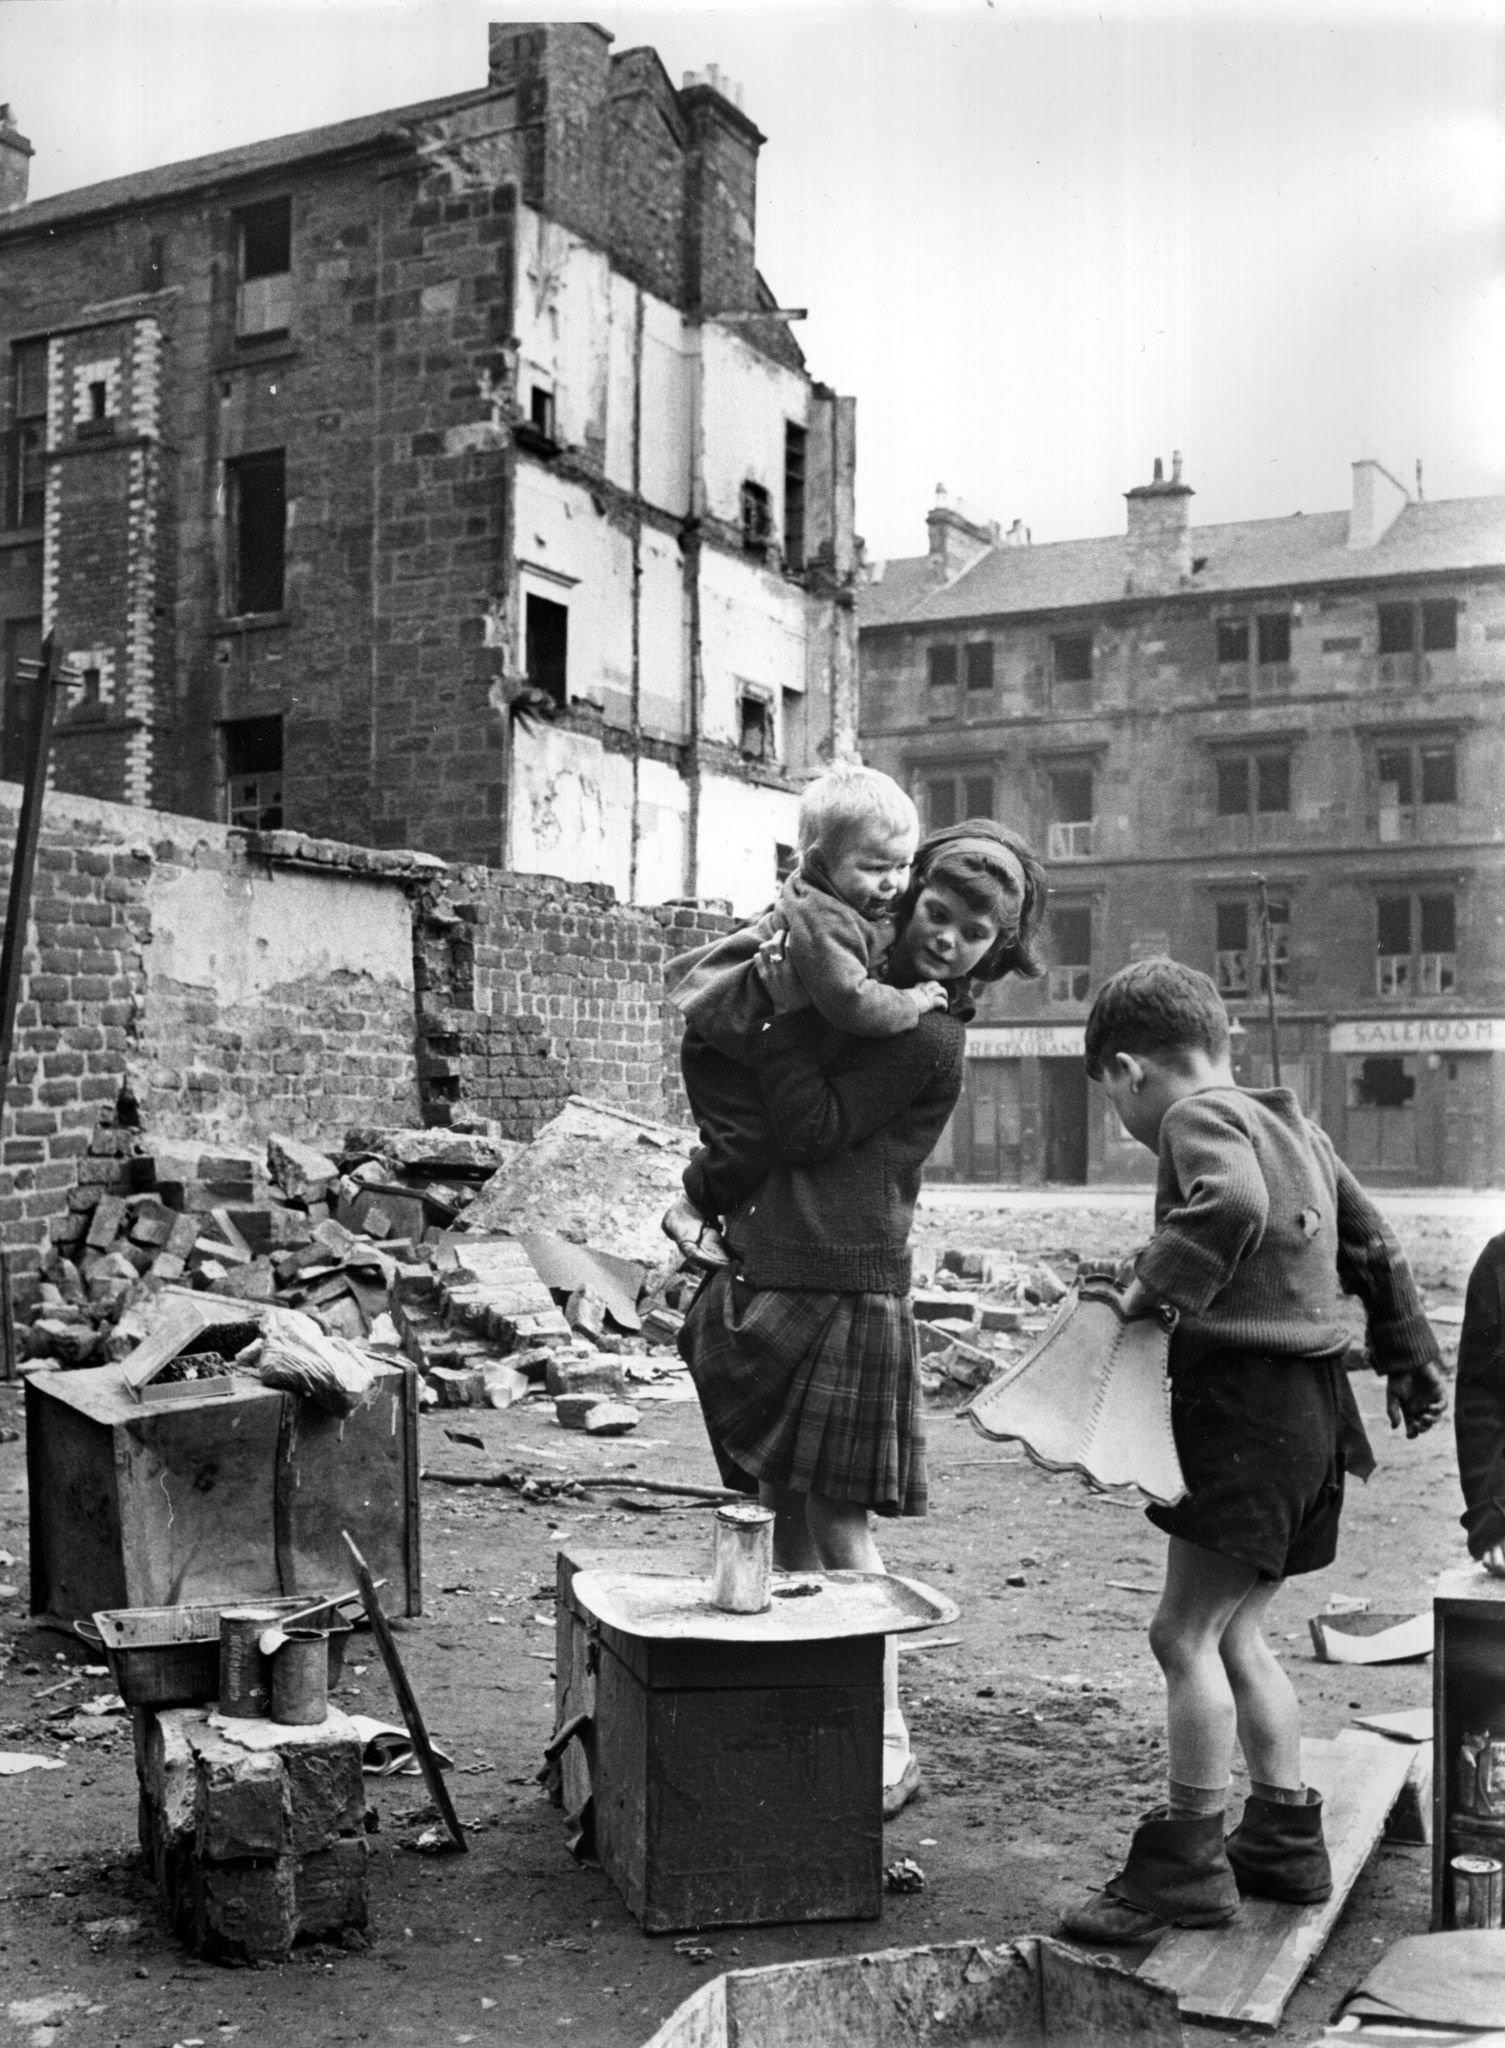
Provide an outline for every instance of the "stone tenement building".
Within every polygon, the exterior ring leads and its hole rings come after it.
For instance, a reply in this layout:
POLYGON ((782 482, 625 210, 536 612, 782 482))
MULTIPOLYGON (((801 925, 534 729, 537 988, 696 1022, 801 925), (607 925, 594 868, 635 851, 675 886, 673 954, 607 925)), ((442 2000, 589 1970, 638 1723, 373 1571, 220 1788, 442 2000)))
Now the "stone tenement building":
POLYGON ((1374 461, 1355 462, 1349 510, 1195 528, 1179 459, 1128 494, 1125 535, 1037 546, 944 502, 929 514, 929 555, 875 565, 859 600, 862 753, 906 782, 930 826, 979 812, 1019 825, 1049 860, 1053 886, 1049 979, 995 996, 969 1037, 968 1086, 937 1167, 962 1179, 1078 1183, 1140 1178, 1151 1168, 1082 1071, 1082 1024, 1093 989, 1132 957, 1167 951, 1214 975, 1236 1018, 1236 1072, 1252 1085, 1271 1079, 1271 1007, 1281 1072, 1360 1175, 1378 1183, 1505 1184, 1505 498, 1417 503, 1374 461))
POLYGON ((611 53, 609 35, 590 24, 492 25, 488 84, 472 91, 26 202, 28 143, 0 109, 0 361, 5 443, 0 568, 5 700, 0 774, 18 774, 32 663, 48 630, 69 662, 52 754, 56 788, 213 819, 609 885, 630 902, 721 897, 746 910, 768 901, 801 781, 855 746, 852 494, 855 407, 810 378, 788 323, 754 266, 758 131, 716 75, 675 88, 650 49, 611 53))

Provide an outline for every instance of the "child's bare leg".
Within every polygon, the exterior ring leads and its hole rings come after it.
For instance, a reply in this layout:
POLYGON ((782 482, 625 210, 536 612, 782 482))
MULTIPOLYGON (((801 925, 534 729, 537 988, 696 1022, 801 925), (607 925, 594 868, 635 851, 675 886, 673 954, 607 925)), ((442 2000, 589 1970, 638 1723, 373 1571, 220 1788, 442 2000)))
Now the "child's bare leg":
MULTIPOLYGON (((857 1504, 812 1494, 806 1501, 807 1522, 820 1555, 822 1569, 882 1573, 885 1568, 871 1530, 867 1510, 857 1504)), ((920 1777, 912 1759, 908 1731, 899 1699, 897 1639, 892 1634, 885 1638, 883 1676, 885 1814, 896 1813, 918 1785, 920 1777)))
POLYGON ((1272 1651, 1263 1632, 1264 1617, 1281 1581, 1258 1581, 1242 1601, 1224 1631, 1219 1649, 1236 1704, 1238 1738, 1253 1786, 1267 1796, 1271 1788, 1301 1789, 1300 1705, 1292 1683, 1272 1651))
POLYGON ((773 1562, 775 1569, 786 1571, 817 1571, 822 1569, 822 1559, 809 1528, 806 1510, 808 1496, 765 1481, 758 1484, 761 1505, 773 1510, 775 1517, 773 1536, 773 1562))
POLYGON ((1237 1718, 1235 1694, 1221 1654, 1221 1642, 1229 1624, 1258 1581, 1254 1569, 1171 1536, 1169 1540, 1164 1590, 1149 1630, 1150 1646, 1164 1674, 1167 1692, 1167 1744, 1172 1806, 1194 1811, 1219 1811, 1229 1785, 1237 1718))

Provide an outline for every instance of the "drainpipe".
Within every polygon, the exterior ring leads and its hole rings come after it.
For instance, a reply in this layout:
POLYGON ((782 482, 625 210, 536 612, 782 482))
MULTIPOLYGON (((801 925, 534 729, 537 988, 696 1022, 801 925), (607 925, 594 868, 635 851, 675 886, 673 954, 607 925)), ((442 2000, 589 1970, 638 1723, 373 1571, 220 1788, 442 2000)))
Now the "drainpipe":
POLYGON ((703 436, 704 390, 703 326, 694 316, 687 322, 686 349, 689 394, 688 513, 682 535, 689 725, 686 754, 689 771, 686 855, 686 894, 698 897, 701 886, 699 853, 702 799, 702 772, 700 752, 704 727, 704 697, 705 685, 702 642, 700 578, 705 491, 703 436))
POLYGON ((639 898, 639 863, 641 839, 642 685, 641 669, 643 558, 642 478, 644 300, 641 288, 634 289, 633 368, 633 418, 631 488, 633 499, 633 532, 630 673, 630 718, 632 741, 632 800, 629 849, 629 902, 635 904, 639 898))
POLYGON ((1272 1086, 1282 1087, 1271 926, 1266 878, 1260 873, 1252 877, 1257 889, 1261 956, 1264 974, 1270 1047, 1272 1086))

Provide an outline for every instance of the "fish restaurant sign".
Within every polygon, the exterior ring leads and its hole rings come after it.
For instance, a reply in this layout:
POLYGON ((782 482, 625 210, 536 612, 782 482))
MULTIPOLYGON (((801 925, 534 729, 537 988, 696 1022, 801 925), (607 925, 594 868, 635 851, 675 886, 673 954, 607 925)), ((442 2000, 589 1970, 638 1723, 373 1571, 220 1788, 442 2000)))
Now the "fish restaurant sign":
POLYGON ((1330 1050, 1335 1053, 1462 1051, 1486 1052, 1505 1049, 1505 1017, 1473 1018, 1458 1016, 1405 1017, 1364 1019, 1336 1023, 1331 1029, 1330 1050))
POLYGON ((1082 1058, 1084 1051, 1084 1025, 1079 1023, 1067 1025, 976 1026, 968 1031, 965 1044, 966 1055, 971 1058, 1082 1058))

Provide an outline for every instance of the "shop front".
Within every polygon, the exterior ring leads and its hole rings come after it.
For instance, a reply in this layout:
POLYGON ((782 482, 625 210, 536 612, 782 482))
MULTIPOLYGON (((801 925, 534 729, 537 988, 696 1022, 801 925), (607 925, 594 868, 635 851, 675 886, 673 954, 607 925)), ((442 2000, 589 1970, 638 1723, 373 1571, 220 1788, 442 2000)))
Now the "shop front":
POLYGON ((1358 1177, 1378 1184, 1483 1187, 1505 1184, 1505 1018, 1435 1015, 1338 1020, 1329 1032, 1328 1129, 1343 1157, 1358 1177))
POLYGON ((930 1178, 996 1185, 1084 1185, 1089 1177, 1089 1087, 1083 1063, 1083 1025, 982 1025, 968 1030, 963 1093, 929 1167, 930 1178))

